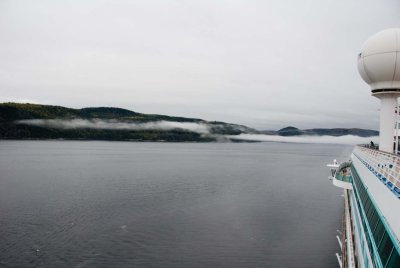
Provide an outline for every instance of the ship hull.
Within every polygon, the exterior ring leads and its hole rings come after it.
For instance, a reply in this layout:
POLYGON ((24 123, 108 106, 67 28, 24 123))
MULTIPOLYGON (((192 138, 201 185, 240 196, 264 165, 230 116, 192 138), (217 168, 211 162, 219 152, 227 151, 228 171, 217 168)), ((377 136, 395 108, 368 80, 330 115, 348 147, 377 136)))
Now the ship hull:
POLYGON ((400 171, 400 158, 395 155, 382 152, 375 150, 357 146, 354 150, 351 156, 351 161, 347 162, 336 170, 333 184, 344 189, 345 210, 343 217, 342 237, 341 241, 342 255, 339 259, 341 267, 367 267, 396 268, 400 267, 400 245, 399 241, 400 233, 400 201, 399 196, 395 190, 399 185, 397 167, 400 171), (343 188, 343 184, 347 186, 343 188), (351 188, 347 185, 351 184, 351 188))

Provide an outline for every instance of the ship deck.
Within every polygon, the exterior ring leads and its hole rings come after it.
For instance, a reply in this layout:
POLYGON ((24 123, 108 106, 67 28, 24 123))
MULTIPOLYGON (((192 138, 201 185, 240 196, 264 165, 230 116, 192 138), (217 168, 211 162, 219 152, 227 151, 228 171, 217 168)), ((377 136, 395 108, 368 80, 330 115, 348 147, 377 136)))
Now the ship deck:
POLYGON ((400 156, 388 153, 366 146, 356 146, 352 155, 351 174, 352 180, 354 201, 355 205, 353 207, 359 211, 369 250, 375 267, 399 267, 400 259, 400 243, 399 239, 400 235, 400 212, 399 208, 400 204, 400 156))

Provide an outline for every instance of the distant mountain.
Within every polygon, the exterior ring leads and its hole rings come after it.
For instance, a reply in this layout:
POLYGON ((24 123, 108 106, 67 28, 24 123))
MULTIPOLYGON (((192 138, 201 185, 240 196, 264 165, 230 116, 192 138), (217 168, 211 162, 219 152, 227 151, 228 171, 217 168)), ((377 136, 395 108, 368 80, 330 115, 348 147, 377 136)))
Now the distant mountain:
POLYGON ((290 126, 288 127, 283 128, 279 130, 278 131, 278 135, 283 136, 296 136, 303 135, 302 131, 295 127, 290 126))
POLYGON ((211 141, 220 140, 222 135, 236 135, 244 133, 259 133, 255 130, 241 125, 213 121, 212 122, 199 119, 152 114, 144 114, 124 109, 111 107, 100 107, 77 109, 48 105, 12 103, 0 103, 0 139, 63 139, 96 140, 124 140, 147 141, 211 141))
POLYGON ((363 137, 368 137, 377 136, 379 135, 379 131, 366 129, 352 128, 348 129, 344 128, 336 128, 330 129, 316 128, 314 129, 307 129, 302 131, 306 134, 304 135, 321 135, 338 136, 351 135, 363 137))
POLYGON ((310 135, 315 136, 337 136, 352 135, 356 136, 365 137, 378 136, 380 131, 366 129, 352 128, 330 128, 332 129, 325 128, 321 128, 307 129, 301 130, 293 126, 289 126, 281 129, 277 131, 270 131, 268 130, 264 131, 260 131, 261 133, 269 135, 292 136, 310 135))

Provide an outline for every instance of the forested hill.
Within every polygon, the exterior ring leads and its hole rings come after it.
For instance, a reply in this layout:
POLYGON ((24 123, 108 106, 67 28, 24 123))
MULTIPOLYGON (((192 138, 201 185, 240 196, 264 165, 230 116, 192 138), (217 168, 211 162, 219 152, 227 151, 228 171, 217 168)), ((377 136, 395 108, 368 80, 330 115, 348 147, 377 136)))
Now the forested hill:
POLYGON ((379 131, 367 129, 351 128, 322 128, 304 129, 302 130, 295 127, 290 126, 281 129, 277 131, 261 131, 261 133, 270 135, 289 136, 334 136, 339 137, 337 136, 351 135, 363 137, 370 137, 379 135, 379 131))
POLYGON ((72 139, 95 140, 126 140, 149 141, 213 141, 220 138, 219 135, 237 135, 243 133, 257 133, 256 130, 240 125, 217 122, 212 122, 199 119, 152 114, 144 114, 120 108, 102 107, 74 109, 59 106, 13 103, 0 103, 0 139, 72 139))
POLYGON ((348 129, 343 128, 325 129, 307 129, 303 130, 293 127, 288 127, 275 131, 259 131, 240 125, 192 118, 178 117, 154 114, 145 114, 119 108, 107 107, 101 107, 77 109, 48 105, 12 103, 0 103, 0 139, 60 139, 83 140, 122 140, 145 141, 170 141, 177 142, 192 141, 201 142, 227 140, 239 141, 240 140, 226 135, 253 134, 261 134, 285 136, 320 135, 336 136, 351 135, 366 137, 379 135, 378 131, 354 128, 348 129))
POLYGON ((60 106, 42 105, 38 104, 6 103, 0 103, 0 120, 7 121, 11 121, 29 119, 76 119, 74 118, 91 119, 97 118, 104 119, 111 119, 130 120, 144 122, 160 120, 183 122, 199 122, 204 120, 188 118, 180 117, 174 117, 162 115, 143 114, 124 109, 111 107, 100 107, 76 109, 68 108, 60 106))

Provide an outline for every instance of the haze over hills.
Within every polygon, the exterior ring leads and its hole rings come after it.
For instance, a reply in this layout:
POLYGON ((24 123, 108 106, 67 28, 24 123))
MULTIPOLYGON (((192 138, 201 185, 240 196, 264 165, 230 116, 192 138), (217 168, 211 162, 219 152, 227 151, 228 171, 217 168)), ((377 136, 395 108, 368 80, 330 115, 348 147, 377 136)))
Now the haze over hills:
POLYGON ((352 128, 319 128, 307 129, 301 130, 293 126, 289 126, 281 129, 277 131, 269 131, 271 130, 260 131, 261 133, 269 135, 290 136, 302 136, 306 135, 311 136, 324 136, 324 135, 337 137, 347 135, 352 135, 362 137, 370 137, 379 135, 379 131, 366 129, 352 128))
POLYGON ((74 109, 59 106, 13 103, 1 103, 0 108, 0 138, 5 139, 71 139, 94 140, 124 140, 147 141, 200 141, 205 142, 218 140, 224 135, 236 135, 244 133, 258 133, 258 131, 245 126, 214 121, 210 122, 200 119, 151 114, 144 114, 124 109, 111 107, 101 107, 74 109))
POLYGON ((166 141, 177 142, 190 141, 203 142, 231 140, 236 141, 233 136, 243 134, 262 134, 284 136, 316 136, 327 135, 334 136, 353 135, 363 137, 375 136, 379 134, 376 130, 354 129, 312 129, 300 130, 294 127, 288 127, 275 131, 260 131, 241 125, 192 118, 178 117, 154 114, 144 114, 124 109, 111 107, 101 107, 74 109, 58 106, 23 103, 0 103, 0 139, 60 139, 83 140, 122 140, 145 141, 166 141))

